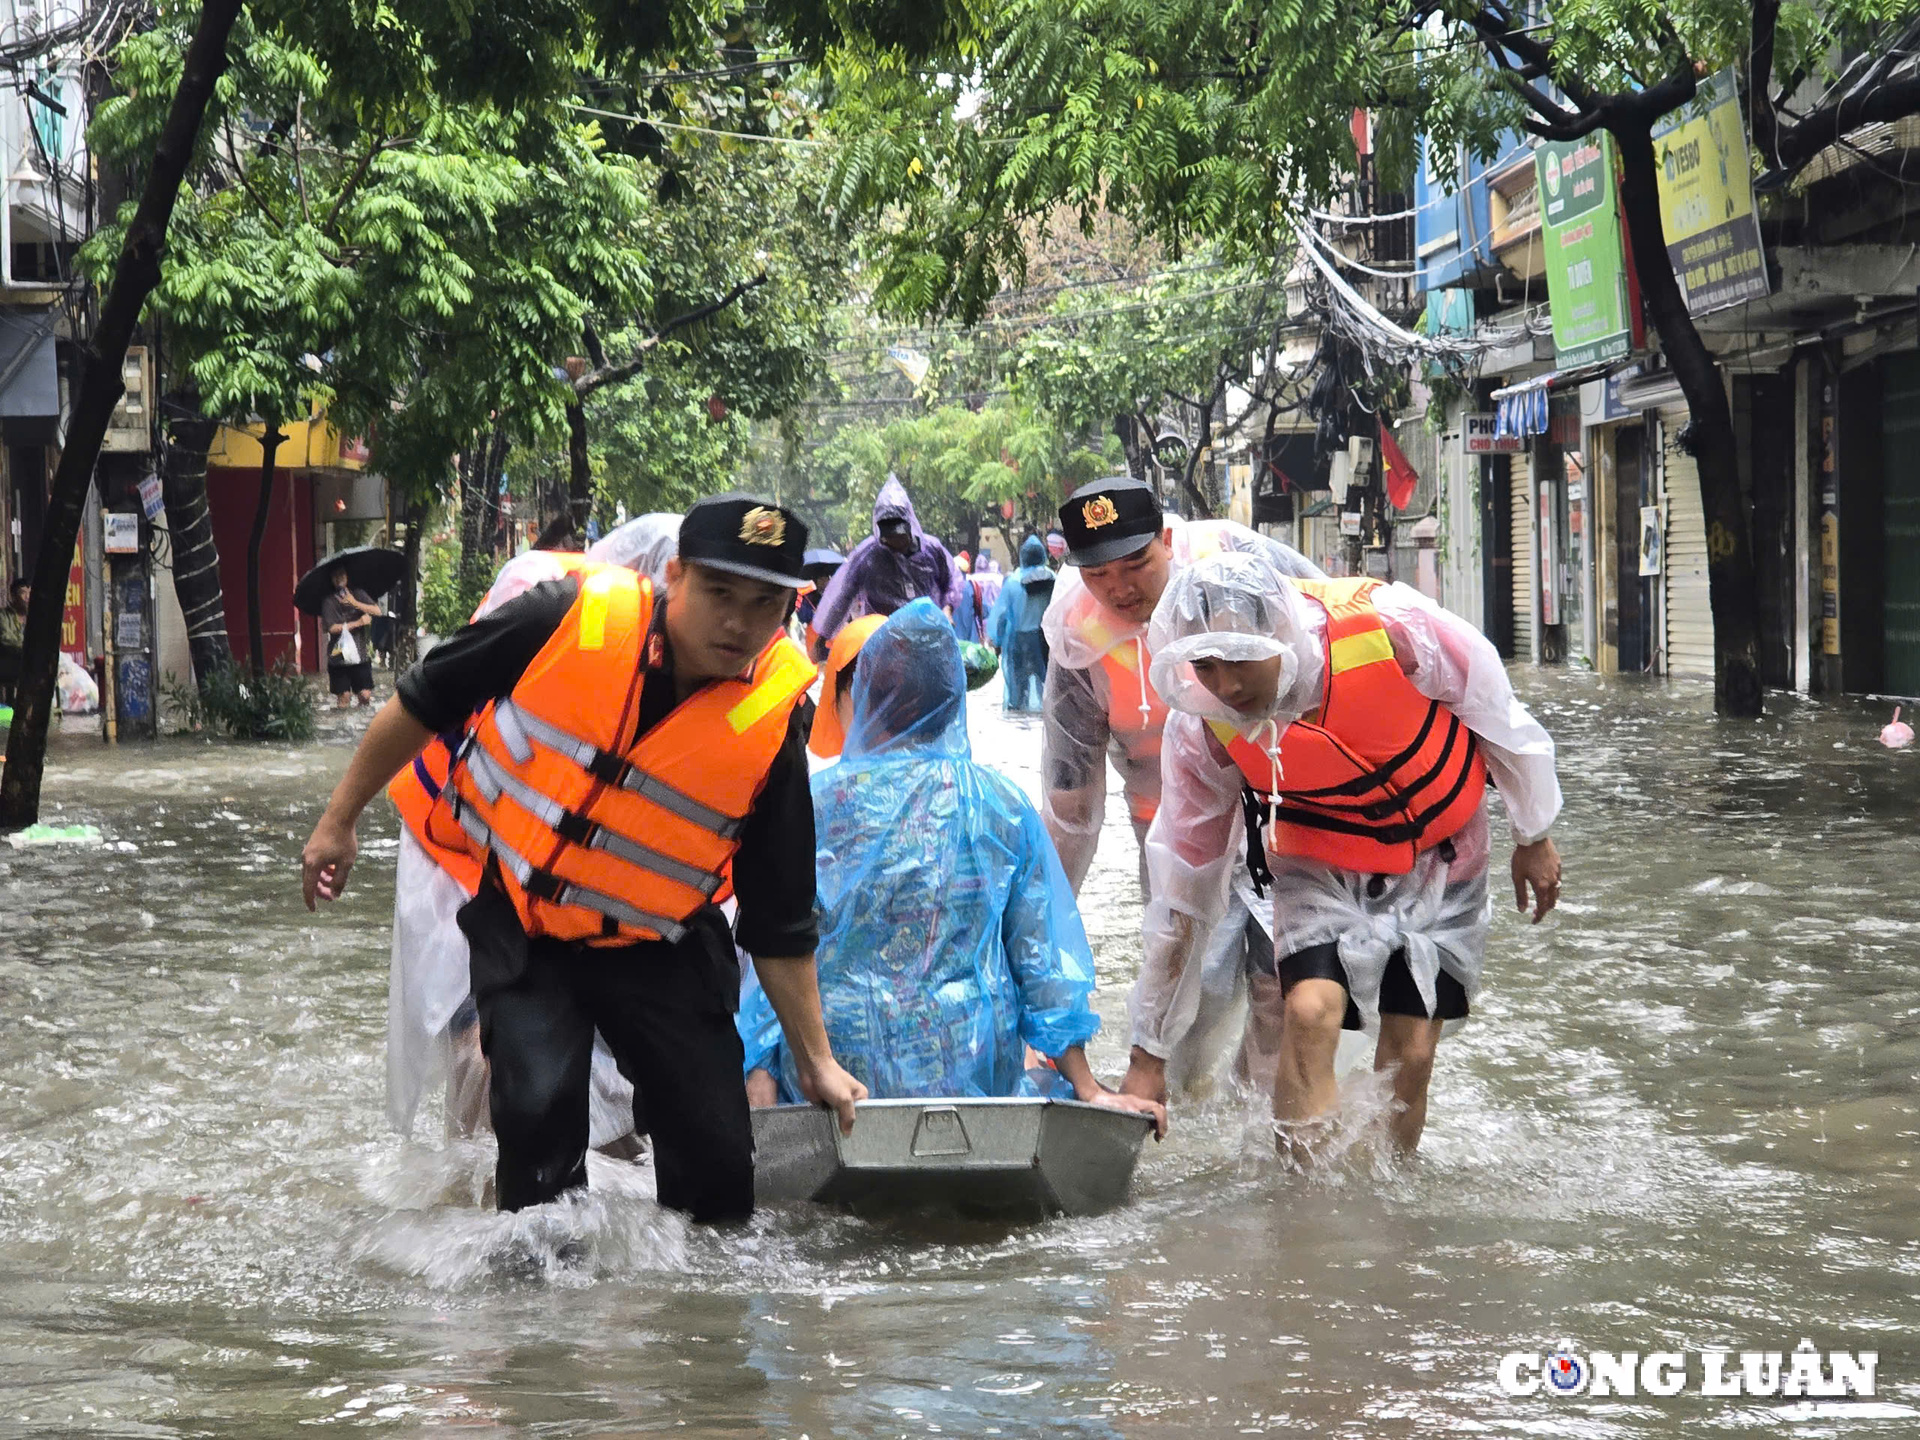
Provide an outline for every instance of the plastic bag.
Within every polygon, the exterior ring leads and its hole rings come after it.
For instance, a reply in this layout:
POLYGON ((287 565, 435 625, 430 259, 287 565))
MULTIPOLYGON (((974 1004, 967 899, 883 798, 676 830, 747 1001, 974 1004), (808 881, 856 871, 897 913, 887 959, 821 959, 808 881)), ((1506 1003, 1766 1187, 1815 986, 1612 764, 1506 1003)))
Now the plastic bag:
POLYGON ((99 710, 99 689, 92 676, 67 653, 62 651, 59 660, 57 690, 62 714, 90 714, 99 710))

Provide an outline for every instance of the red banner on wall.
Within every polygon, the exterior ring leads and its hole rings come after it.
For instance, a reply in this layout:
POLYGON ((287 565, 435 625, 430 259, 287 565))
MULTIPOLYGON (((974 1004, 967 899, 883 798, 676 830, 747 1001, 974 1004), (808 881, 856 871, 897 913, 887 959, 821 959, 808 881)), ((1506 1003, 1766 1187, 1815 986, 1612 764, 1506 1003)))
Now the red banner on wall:
POLYGON ((71 654, 83 667, 88 664, 85 599, 85 574, 80 546, 77 542, 68 578, 63 611, 61 643, 62 651, 71 654))

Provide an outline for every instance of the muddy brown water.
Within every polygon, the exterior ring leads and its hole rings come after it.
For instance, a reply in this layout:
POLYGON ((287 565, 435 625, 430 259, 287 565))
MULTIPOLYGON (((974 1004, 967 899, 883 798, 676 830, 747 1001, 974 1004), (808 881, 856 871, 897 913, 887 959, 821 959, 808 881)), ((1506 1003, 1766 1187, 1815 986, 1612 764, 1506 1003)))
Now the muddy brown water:
MULTIPOLYGON (((360 724, 329 715, 319 744, 291 750, 170 741, 109 751, 80 733, 57 741, 45 819, 101 826, 101 848, 0 851, 0 1435, 261 1436, 332 1424, 396 1434, 853 1436, 1334 1434, 1369 1438, 1477 1433, 1609 1438, 1677 1433, 1920 1436, 1920 985, 1920 754, 1883 751, 1879 707, 1779 697, 1759 724, 1716 722, 1705 690, 1535 671, 1520 687, 1562 743, 1567 901, 1538 929, 1500 910, 1477 1018, 1441 1048, 1431 1129, 1417 1162, 1389 1164, 1359 1143, 1336 1171, 1308 1177, 1279 1169, 1258 1119, 1226 1093, 1177 1111, 1174 1136, 1144 1157, 1130 1205, 1107 1217, 1016 1228, 860 1220, 798 1209, 762 1213, 747 1229, 704 1233, 653 1207, 644 1171, 597 1159, 587 1199, 514 1218, 477 1206, 486 1148, 401 1143, 383 1120, 383 1055, 394 822, 371 817, 350 900, 316 921, 297 898, 297 852, 360 724), (1495 1385, 1504 1352, 1548 1352, 1564 1337, 1582 1350, 1875 1349, 1880 1392, 1871 1406, 1746 1397, 1506 1398, 1495 1385)), ((1104 980, 1096 1068, 1119 1070, 1139 911, 1131 835, 1112 824, 1084 901, 1104 980)), ((995 687, 974 698, 978 752, 1032 785, 1039 732, 999 716, 995 687)))

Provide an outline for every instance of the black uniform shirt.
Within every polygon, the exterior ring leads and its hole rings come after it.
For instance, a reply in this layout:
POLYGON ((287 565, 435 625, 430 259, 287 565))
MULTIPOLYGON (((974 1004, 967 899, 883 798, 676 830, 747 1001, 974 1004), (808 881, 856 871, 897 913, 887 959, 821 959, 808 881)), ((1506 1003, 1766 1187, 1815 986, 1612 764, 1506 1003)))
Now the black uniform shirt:
MULTIPOLYGON (((786 738, 743 825, 731 873, 740 911, 733 937, 727 935, 724 916, 710 904, 687 922, 687 936, 672 950, 705 952, 722 987, 731 977, 730 1009, 740 981, 732 940, 755 956, 790 957, 811 954, 819 938, 815 915, 814 820, 805 747, 814 707, 803 699, 790 716, 786 738)), ((401 703, 416 720, 439 733, 455 730, 488 702, 508 695, 570 610, 578 594, 578 580, 570 577, 539 584, 437 645, 399 677, 396 689, 401 703)), ((655 609, 654 636, 638 712, 635 740, 661 722, 678 704, 662 604, 655 609)), ((610 677, 609 691, 625 681, 610 677)))

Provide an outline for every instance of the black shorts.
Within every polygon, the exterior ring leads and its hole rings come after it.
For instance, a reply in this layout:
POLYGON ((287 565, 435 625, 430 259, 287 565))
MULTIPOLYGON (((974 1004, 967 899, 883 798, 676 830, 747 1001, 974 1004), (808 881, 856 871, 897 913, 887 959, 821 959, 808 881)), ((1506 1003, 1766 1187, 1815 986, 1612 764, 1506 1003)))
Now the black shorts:
MULTIPOLYGON (((1469 1004, 1465 989, 1457 979, 1443 970, 1437 975, 1435 1012, 1430 1016, 1412 976, 1404 948, 1391 954, 1380 985, 1379 1008, 1381 1014, 1450 1020, 1468 1016, 1469 1004)), ((1338 944, 1330 942, 1299 951, 1282 960, 1276 968, 1283 994, 1301 979, 1330 979, 1350 991, 1348 976, 1338 956, 1338 944)), ((1359 1010, 1349 997, 1342 1027, 1355 1032, 1364 1028, 1359 1010)))
POLYGON ((364 691, 371 691, 373 687, 372 666, 370 660, 363 660, 355 664, 328 664, 329 694, 336 696, 364 691))

